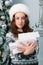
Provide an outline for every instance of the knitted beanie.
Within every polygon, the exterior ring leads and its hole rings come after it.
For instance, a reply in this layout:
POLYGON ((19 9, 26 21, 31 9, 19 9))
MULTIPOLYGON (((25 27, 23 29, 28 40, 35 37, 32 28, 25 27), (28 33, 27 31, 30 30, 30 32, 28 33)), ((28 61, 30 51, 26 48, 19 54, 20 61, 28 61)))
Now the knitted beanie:
POLYGON ((9 13, 10 19, 12 22, 13 15, 18 12, 23 12, 27 15, 29 16, 29 8, 24 4, 15 4, 10 8, 9 13))

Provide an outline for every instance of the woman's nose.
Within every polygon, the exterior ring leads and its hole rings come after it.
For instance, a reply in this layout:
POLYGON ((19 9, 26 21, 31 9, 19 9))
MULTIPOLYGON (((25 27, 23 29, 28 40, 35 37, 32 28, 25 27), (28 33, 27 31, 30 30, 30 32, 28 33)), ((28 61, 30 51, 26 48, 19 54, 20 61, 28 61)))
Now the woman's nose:
POLYGON ((22 19, 20 17, 19 22, 22 22, 22 19))

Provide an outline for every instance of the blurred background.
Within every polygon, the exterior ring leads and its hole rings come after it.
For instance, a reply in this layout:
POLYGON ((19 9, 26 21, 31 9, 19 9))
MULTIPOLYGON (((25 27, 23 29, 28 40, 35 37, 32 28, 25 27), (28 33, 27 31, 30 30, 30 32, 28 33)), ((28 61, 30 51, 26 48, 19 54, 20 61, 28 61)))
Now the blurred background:
MULTIPOLYGON (((19 3, 23 3, 27 5, 29 8, 30 14, 29 12, 30 17, 29 15, 30 22, 30 26, 36 31, 39 31, 40 35, 39 42, 39 52, 38 57, 39 61, 39 65, 42 65, 43 63, 43 0, 0 0, 0 30, 2 35, 5 36, 5 35, 8 31, 9 30, 10 20, 8 12, 10 8, 13 4, 19 3)), ((0 39, 1 41, 1 36, 0 39)))

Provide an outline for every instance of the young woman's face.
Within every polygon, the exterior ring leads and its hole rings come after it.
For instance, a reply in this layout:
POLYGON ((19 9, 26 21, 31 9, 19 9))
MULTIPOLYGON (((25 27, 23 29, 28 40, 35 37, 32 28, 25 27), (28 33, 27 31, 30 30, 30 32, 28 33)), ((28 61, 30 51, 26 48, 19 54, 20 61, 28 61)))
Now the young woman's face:
POLYGON ((15 14, 15 22, 16 26, 20 29, 22 29, 25 24, 25 14, 23 12, 19 12, 15 14))

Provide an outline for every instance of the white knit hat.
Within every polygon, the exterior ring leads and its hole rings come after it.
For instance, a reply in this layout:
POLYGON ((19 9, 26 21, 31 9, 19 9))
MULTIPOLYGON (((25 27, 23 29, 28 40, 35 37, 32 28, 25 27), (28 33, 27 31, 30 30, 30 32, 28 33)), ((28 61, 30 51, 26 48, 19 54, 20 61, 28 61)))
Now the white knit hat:
POLYGON ((23 12, 29 16, 29 8, 24 4, 15 4, 10 8, 9 13, 11 22, 12 21, 13 15, 18 12, 23 12))

